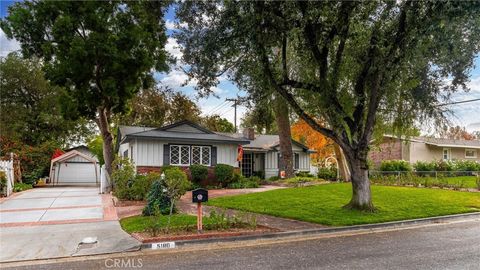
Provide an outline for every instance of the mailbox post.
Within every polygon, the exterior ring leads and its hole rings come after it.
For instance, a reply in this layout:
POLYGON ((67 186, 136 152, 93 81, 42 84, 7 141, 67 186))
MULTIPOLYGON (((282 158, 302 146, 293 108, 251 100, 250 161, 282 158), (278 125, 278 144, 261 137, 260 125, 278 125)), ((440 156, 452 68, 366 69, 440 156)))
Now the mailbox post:
POLYGON ((201 188, 199 188, 192 191, 192 201, 193 203, 197 203, 197 228, 198 232, 202 232, 202 225, 203 227, 202 220, 203 213, 202 208, 202 202, 207 202, 208 200, 208 190, 201 188))

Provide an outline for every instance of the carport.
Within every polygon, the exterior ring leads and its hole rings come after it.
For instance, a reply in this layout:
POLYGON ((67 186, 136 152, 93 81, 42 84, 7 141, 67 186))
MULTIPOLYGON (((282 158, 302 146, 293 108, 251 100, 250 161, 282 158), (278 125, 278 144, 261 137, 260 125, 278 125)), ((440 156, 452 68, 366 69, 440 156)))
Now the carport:
POLYGON ((99 183, 99 175, 98 160, 79 151, 75 150, 72 150, 51 160, 50 175, 50 182, 53 186, 60 185, 93 185, 97 186, 99 183))

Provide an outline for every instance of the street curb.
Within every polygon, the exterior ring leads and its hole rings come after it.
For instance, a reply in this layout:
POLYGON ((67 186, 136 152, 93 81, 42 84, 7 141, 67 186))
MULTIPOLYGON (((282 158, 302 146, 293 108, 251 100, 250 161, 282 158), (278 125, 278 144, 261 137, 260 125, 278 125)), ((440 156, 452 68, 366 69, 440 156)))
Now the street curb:
MULTIPOLYGON (((474 213, 459 214, 444 216, 425 218, 389 222, 381 223, 360 225, 337 227, 313 229, 294 231, 279 232, 254 235, 244 235, 232 237, 227 237, 187 240, 175 241, 175 247, 179 247, 193 245, 202 244, 223 243, 252 240, 273 239, 278 239, 295 236, 299 236, 318 235, 330 233, 351 232, 366 230, 383 229, 413 225, 417 225, 439 223, 447 221, 459 220, 469 218, 480 218, 480 212, 472 212, 474 213)), ((152 249, 152 246, 156 243, 145 243, 141 245, 141 249, 152 249)))

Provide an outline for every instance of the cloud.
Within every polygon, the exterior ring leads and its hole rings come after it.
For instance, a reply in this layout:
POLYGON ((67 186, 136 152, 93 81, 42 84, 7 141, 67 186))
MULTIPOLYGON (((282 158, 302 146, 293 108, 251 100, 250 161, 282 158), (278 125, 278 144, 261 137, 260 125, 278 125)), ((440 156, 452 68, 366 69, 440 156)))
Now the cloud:
POLYGON ((20 43, 14 39, 9 40, 6 36, 2 29, 0 29, 0 57, 4 57, 6 56, 10 53, 14 51, 20 50, 20 43))
POLYGON ((165 50, 179 61, 180 61, 183 56, 183 54, 180 49, 180 46, 175 38, 171 37, 169 37, 165 46, 165 50))
POLYGON ((187 27, 188 24, 183 22, 184 23, 179 23, 172 20, 167 19, 165 22, 166 29, 168 30, 172 30, 172 31, 180 29, 178 27, 178 26, 183 27, 187 27))

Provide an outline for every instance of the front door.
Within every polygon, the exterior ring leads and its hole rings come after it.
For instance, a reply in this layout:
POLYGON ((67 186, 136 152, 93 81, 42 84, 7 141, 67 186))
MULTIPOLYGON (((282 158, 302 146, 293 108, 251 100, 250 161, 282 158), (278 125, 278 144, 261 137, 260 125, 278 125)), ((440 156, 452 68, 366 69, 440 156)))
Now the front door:
POLYGON ((245 153, 244 151, 241 165, 242 175, 246 177, 248 177, 252 176, 253 172, 253 153, 245 153))

